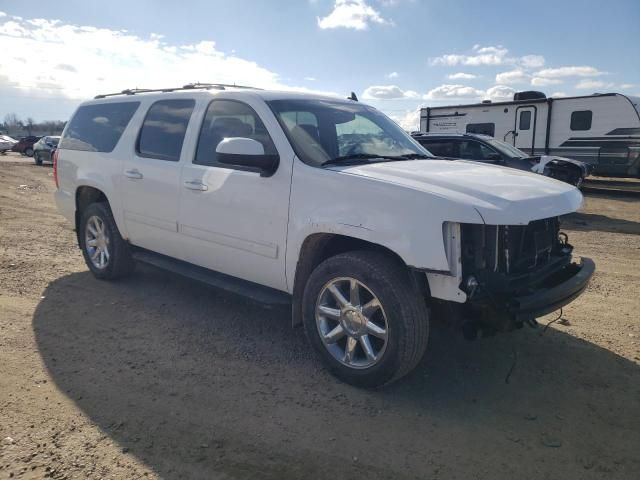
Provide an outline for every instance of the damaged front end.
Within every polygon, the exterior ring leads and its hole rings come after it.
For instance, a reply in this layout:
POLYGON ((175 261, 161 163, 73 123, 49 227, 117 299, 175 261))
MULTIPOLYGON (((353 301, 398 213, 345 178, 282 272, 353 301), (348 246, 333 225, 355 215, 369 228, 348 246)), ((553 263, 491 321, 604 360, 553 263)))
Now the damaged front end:
POLYGON ((567 235, 559 230, 559 219, 555 217, 531 222, 527 225, 511 226, 479 225, 462 224, 460 231, 460 261, 462 269, 462 281, 460 287, 467 295, 467 301, 462 304, 451 305, 463 327, 463 331, 467 337, 474 337, 480 332, 485 334, 519 328, 525 323, 535 326, 537 317, 550 313, 571 302, 583 292, 595 270, 594 262, 587 258, 581 258, 576 262, 572 257, 573 247, 569 244, 567 235))

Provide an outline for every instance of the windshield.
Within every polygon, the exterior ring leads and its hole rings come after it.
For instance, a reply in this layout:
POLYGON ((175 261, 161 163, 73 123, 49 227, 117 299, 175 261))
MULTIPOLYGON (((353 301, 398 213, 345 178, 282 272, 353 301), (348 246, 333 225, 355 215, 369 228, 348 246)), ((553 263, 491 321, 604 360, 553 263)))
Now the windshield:
POLYGON ((431 157, 432 155, 385 115, 373 108, 356 102, 350 103, 336 101, 335 100, 275 100, 267 102, 274 112, 299 158, 306 163, 316 167, 342 159, 363 162, 390 159, 407 159, 402 157, 431 157))
POLYGON ((522 151, 515 147, 505 142, 491 138, 492 139, 486 139, 487 143, 488 143, 496 149, 505 155, 511 158, 528 158, 529 156, 522 151))

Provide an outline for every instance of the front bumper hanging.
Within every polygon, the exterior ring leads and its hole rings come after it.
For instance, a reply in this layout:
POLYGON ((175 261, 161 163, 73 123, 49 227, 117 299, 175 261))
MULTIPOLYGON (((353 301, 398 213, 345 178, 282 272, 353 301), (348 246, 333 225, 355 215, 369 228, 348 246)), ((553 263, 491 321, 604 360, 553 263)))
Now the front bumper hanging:
POLYGON ((571 302, 581 294, 586 288, 595 271, 595 262, 589 258, 581 257, 580 263, 572 263, 553 276, 534 293, 512 298, 507 307, 509 312, 518 321, 523 321, 545 315, 561 308, 571 302))

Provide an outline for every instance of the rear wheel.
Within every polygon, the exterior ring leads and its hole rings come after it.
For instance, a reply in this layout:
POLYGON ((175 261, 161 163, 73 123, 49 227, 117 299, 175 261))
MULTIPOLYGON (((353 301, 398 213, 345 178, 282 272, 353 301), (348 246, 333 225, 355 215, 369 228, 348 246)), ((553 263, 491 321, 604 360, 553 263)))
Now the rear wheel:
POLYGON ((80 224, 79 239, 81 249, 86 263, 94 276, 100 279, 116 279, 128 275, 134 270, 135 264, 130 252, 129 246, 121 236, 118 229, 108 204, 102 202, 89 205, 82 213, 82 219, 80 224))
POLYGON ((314 270, 306 285, 303 300, 303 317, 306 334, 325 365, 335 376, 348 383, 364 387, 376 387, 395 381, 411 371, 423 356, 428 341, 429 321, 425 303, 410 280, 407 270, 395 260, 379 252, 365 251, 343 253, 327 259, 314 270))

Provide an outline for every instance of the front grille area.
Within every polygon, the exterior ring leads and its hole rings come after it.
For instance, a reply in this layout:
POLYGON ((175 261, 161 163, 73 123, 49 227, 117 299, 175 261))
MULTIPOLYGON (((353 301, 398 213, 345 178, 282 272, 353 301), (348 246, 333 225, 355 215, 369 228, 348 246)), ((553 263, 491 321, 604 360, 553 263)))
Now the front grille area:
POLYGON ((462 225, 462 237, 461 242, 463 277, 474 276, 490 291, 498 293, 529 284, 534 280, 537 274, 545 273, 555 265, 566 264, 563 260, 569 261, 572 248, 566 241, 566 236, 559 231, 559 219, 554 217, 531 222, 527 225, 519 226, 462 225))
POLYGON ((559 246, 559 223, 557 217, 534 221, 525 226, 501 226, 503 250, 503 265, 505 273, 525 273, 540 267, 548 263, 555 248, 559 246))

